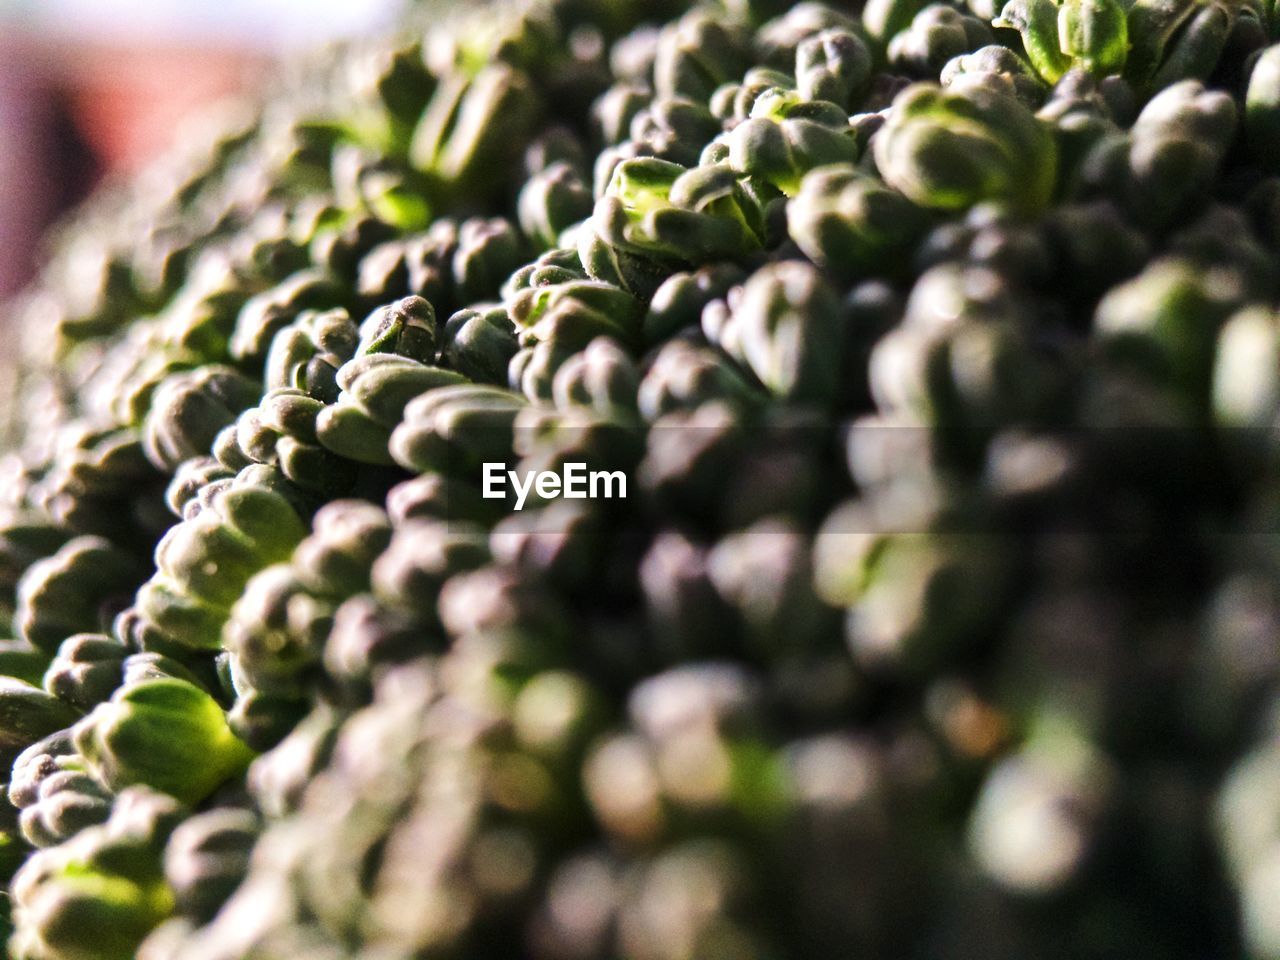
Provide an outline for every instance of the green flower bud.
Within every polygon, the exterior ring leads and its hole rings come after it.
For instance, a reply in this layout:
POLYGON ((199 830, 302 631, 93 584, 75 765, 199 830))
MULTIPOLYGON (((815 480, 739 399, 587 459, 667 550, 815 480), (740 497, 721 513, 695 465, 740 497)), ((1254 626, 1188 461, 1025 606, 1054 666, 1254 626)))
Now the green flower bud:
POLYGON ((297 273, 279 285, 250 299, 239 312, 229 347, 232 358, 244 362, 261 362, 266 356, 277 333, 294 322, 304 310, 324 310, 343 305, 343 293, 333 279, 317 271, 309 270, 297 273))
POLYGON ((753 105, 751 118, 738 125, 727 137, 729 166, 736 172, 765 180, 789 196, 794 195, 804 174, 813 168, 828 164, 855 162, 858 148, 844 112, 823 101, 805 102, 792 93, 777 91, 762 96, 753 105))
POLYGON ((0 675, 12 677, 30 683, 39 684, 49 664, 48 654, 21 640, 0 641, 0 675))
POLYGON ((95 537, 77 537, 52 556, 30 566, 18 584, 14 626, 20 637, 40 649, 52 654, 66 637, 76 633, 98 630, 106 626, 117 604, 122 604, 136 587, 141 573, 135 558, 105 540, 95 537))
POLYGON ((1280 410, 1280 320, 1270 311, 1260 307, 1243 310, 1234 315, 1223 325, 1218 340, 1213 379, 1213 405, 1217 423, 1228 429, 1268 430, 1272 427, 1280 410))
POLYGON ((289 564, 279 564, 260 571, 249 580, 241 596, 233 605, 223 635, 224 646, 232 653, 237 685, 247 684, 256 691, 271 696, 296 696, 303 693, 311 671, 316 664, 331 622, 333 604, 312 596, 289 564))
POLYGON ((892 275, 903 264, 928 225, 928 215, 903 196, 885 187, 876 179, 859 174, 851 166, 839 165, 815 169, 805 176, 796 195, 788 204, 788 228, 798 247, 818 265, 831 270, 856 271, 856 275, 892 275))
POLYGON ((199 814, 186 820, 174 830, 166 847, 164 857, 165 878, 173 893, 177 911, 197 922, 208 923, 234 891, 248 871, 250 853, 261 830, 257 817, 250 810, 223 808, 199 814))
POLYGON ((660 97, 684 96, 704 104, 720 84, 739 78, 748 66, 749 41, 745 31, 735 24, 716 17, 709 11, 699 9, 690 12, 675 22, 664 27, 659 37, 653 71, 655 90, 660 97))
POLYGON ((825 4, 805 1, 791 6, 778 17, 762 25, 756 32, 755 45, 760 61, 778 69, 789 69, 795 62, 799 46, 808 39, 827 30, 841 30, 854 33, 865 40, 865 33, 855 17, 844 11, 825 4))
POLYGON ((757 206, 740 185, 734 172, 726 167, 703 167, 687 171, 675 163, 651 158, 626 161, 616 168, 604 196, 597 203, 592 222, 599 235, 612 244, 641 253, 656 254, 684 262, 698 262, 743 255, 759 247, 763 226, 757 206))
POLYGON ((651 422, 674 410, 691 410, 711 401, 722 401, 731 406, 751 406, 759 400, 759 388, 751 385, 720 353, 677 339, 665 344, 653 359, 638 388, 637 395, 638 409, 645 419, 651 422))
POLYGON ((590 216, 593 206, 590 188, 576 168, 566 162, 557 162, 533 175, 521 189, 518 201, 518 219, 522 232, 541 249, 552 249, 557 245, 559 237, 566 229, 590 216))
POLYGON ((1252 159, 1270 172, 1280 171, 1280 43, 1266 49, 1257 59, 1248 83, 1245 111, 1245 136, 1252 159))
POLYGON ((888 46, 887 52, 890 66, 927 77, 935 77, 948 61, 992 42, 990 28, 981 20, 940 4, 929 4, 914 17, 910 26, 893 37, 888 46))
POLYGON ((1117 0, 1009 0, 994 26, 1019 30, 1031 63, 1046 82, 1055 83, 1072 68, 1079 68, 1097 75, 1117 73, 1124 67, 1129 48, 1129 27, 1126 17, 1126 8, 1117 0))
POLYGON ((111 809, 112 793, 83 771, 83 762, 75 750, 69 730, 62 730, 30 746, 13 762, 13 773, 9 788, 9 801, 20 811, 19 824, 24 838, 35 847, 48 847, 63 842, 83 829, 106 820, 111 809))
POLYGON ((449 318, 443 331, 440 358, 444 365, 474 382, 498 385, 506 382, 507 368, 518 347, 514 326, 506 310, 499 306, 478 305, 460 311, 449 318))
POLYGON ((261 386, 226 367, 214 365, 175 375, 165 380, 157 390, 145 426, 145 445, 148 458, 159 468, 172 472, 185 460, 208 453, 218 432, 242 411, 256 402, 261 393, 261 386))
POLYGON ((528 287, 515 294, 508 303, 508 311, 523 339, 551 343, 563 348, 572 349, 583 347, 598 335, 611 335, 625 343, 633 343, 642 314, 642 307, 638 300, 623 289, 606 282, 587 280, 573 280, 566 282, 528 287))
POLYGON ((779 396, 797 402, 829 403, 837 386, 844 343, 844 319, 840 303, 811 265, 790 261, 765 266, 750 277, 731 306, 730 328, 720 333, 718 340, 730 339, 737 343, 741 358, 769 390, 779 396))
POLYGON ((1150 81, 1150 89, 1160 90, 1185 80, 1208 80, 1216 67, 1229 37, 1234 17, 1232 9, 1226 3, 1218 1, 1200 5, 1163 51, 1163 61, 1150 81))
POLYGON ((576 406, 592 409, 603 416, 624 415, 635 408, 639 374, 629 357, 614 341, 602 338, 594 341, 558 369, 552 384, 553 399, 557 408, 563 410, 576 406))
POLYGON ((468 385, 441 389, 421 396, 407 405, 403 423, 392 433, 390 449, 395 461, 406 469, 421 473, 435 472, 477 483, 482 462, 508 462, 511 458, 515 416, 527 404, 520 395, 499 388, 468 385))
POLYGON ((121 690, 77 724, 74 733, 75 745, 96 777, 115 790, 137 784, 146 785, 188 803, 198 803, 227 780, 242 773, 254 753, 229 730, 223 709, 203 689, 178 679, 147 680, 121 690))
POLYGON ((61 644, 44 677, 43 687, 46 691, 85 713, 98 703, 106 700, 120 683, 123 663, 129 651, 115 639, 104 634, 84 634, 72 635, 61 644))
POLYGON ((387 512, 396 527, 412 519, 432 519, 470 522, 482 526, 488 526, 504 514, 505 506, 502 502, 482 498, 479 485, 437 473, 427 473, 396 485, 387 495, 387 512))
POLYGON ((888 120, 874 140, 876 166, 889 184, 922 206, 951 210, 965 209, 988 199, 1003 202, 1028 213, 1037 212, 1050 201, 1056 182, 1056 148, 1050 132, 1020 103, 1010 95, 985 87, 970 87, 961 92, 949 92, 931 84, 915 84, 896 98, 888 120))
POLYGON ((336 373, 338 368, 355 354, 359 338, 358 329, 345 310, 332 310, 324 312, 305 311, 291 324, 273 337, 266 361, 265 385, 268 390, 288 388, 301 390, 321 401, 331 402, 337 398, 336 373))
POLYGON ((489 553, 485 538, 480 531, 467 529, 465 525, 420 521, 407 524, 396 531, 389 546, 372 566, 373 593, 381 602, 413 613, 429 622, 435 621, 436 599, 445 581, 456 574, 478 569, 488 561, 489 553))
POLYGON ((75 709, 37 687, 11 677, 0 677, 0 764, 9 769, 16 757, 39 740, 75 722, 78 714, 75 709))
POLYGON ((125 960, 133 957, 143 938, 172 911, 173 902, 159 869, 162 844, 183 812, 173 799, 137 787, 118 796, 108 822, 82 830, 69 843, 43 851, 30 858, 13 881, 17 933, 12 944, 20 954, 37 957, 96 958, 103 960, 125 960))
POLYGON ((245 682, 239 692, 235 703, 226 717, 232 733, 255 751, 270 751, 286 737, 306 715, 309 707, 307 699, 295 690, 277 693, 267 693, 253 689, 245 682))
POLYGON ((368 589, 369 567, 390 541, 391 531, 387 515, 378 507, 359 501, 334 501, 321 508, 313 519, 312 533, 295 549, 291 562, 299 577, 313 593, 328 597, 345 598, 368 589))
POLYGON ((387 355, 381 363, 364 363, 344 377, 345 385, 343 397, 339 404, 325 409, 317 419, 317 435, 324 446, 340 455, 363 462, 389 464, 390 460, 386 445, 391 431, 402 419, 405 406, 411 399, 429 391, 465 382, 465 378, 455 372, 419 364, 387 355))
MULTIPOLYGON (((338 213, 333 221, 323 223, 311 239, 309 246, 309 259, 317 267, 318 276, 335 278, 341 285, 341 296, 336 298, 328 297, 310 307, 323 308, 346 304, 357 274, 360 262, 369 251, 396 235, 397 229, 377 216, 362 212, 338 213)), ((261 344, 263 351, 270 345, 268 340, 261 344)), ((300 275, 306 276, 309 270, 300 275)))
POLYGON ((862 23, 870 37, 877 45, 881 51, 885 50, 894 37, 908 28, 913 20, 928 4, 929 0, 869 0, 862 12, 862 23))
POLYGON ((386 446, 391 433, 356 405, 341 404, 326 408, 317 422, 318 438, 324 447, 342 457, 361 463, 376 465, 390 465, 386 446))
POLYGON ((665 266, 648 257, 611 245, 597 233, 588 221, 580 225, 572 234, 576 236, 578 252, 582 266, 590 278, 619 287, 639 300, 647 300, 667 275, 665 266))
POLYGON ((1044 100, 1046 90, 1043 83, 1029 64, 1014 52, 1003 46, 997 44, 984 46, 974 52, 958 56, 949 61, 941 70, 939 82, 944 88, 976 82, 980 83, 993 74, 1012 88, 1014 93, 1023 104, 1032 109, 1038 108, 1044 100))
POLYGON ((823 31, 802 41, 796 51, 795 71, 797 91, 804 100, 828 101, 848 109, 861 100, 870 82, 872 70, 872 56, 865 43, 852 30, 832 29, 823 31))
POLYGON ((431 207, 426 195, 424 179, 371 150, 352 144, 343 144, 334 151, 331 165, 335 199, 339 207, 349 211, 367 211, 385 223, 404 231, 423 228, 431 221, 431 207))
POLYGON ((390 667, 407 662, 441 646, 442 641, 424 628, 419 620, 405 611, 390 608, 367 594, 349 598, 337 610, 325 644, 323 658, 326 674, 355 699, 364 700, 368 698, 378 676, 390 667))
POLYGON ((390 354, 421 362, 429 362, 436 356, 437 322, 434 309, 427 300, 415 296, 402 299, 372 312, 361 325, 358 354, 362 356, 372 354, 390 354))
POLYGON ((482 68, 472 79, 457 75, 444 78, 437 88, 415 132, 410 154, 415 166, 437 178, 445 185, 463 191, 487 188, 507 166, 502 160, 516 158, 540 111, 536 92, 526 75, 504 64, 493 64, 482 68))
POLYGON ((457 303, 468 304, 491 299, 499 294, 500 289, 511 273, 526 262, 525 242, 513 225, 504 218, 485 219, 471 218, 462 223, 458 237, 458 246, 451 263, 457 303))
POLYGON ((652 94, 646 87, 627 83, 618 83, 609 88, 593 105, 592 117, 604 143, 610 146, 616 145, 627 139, 634 117, 651 102, 652 94))
POLYGON ((1095 334, 1112 361, 1172 389, 1193 410, 1203 409, 1209 402, 1218 329, 1239 303, 1241 292, 1230 274, 1212 272, 1205 274, 1179 261, 1156 261, 1136 278, 1112 290, 1098 305, 1094 321, 1095 334))
POLYGON ((723 298, 731 288, 745 280, 745 275, 735 264, 709 264, 693 272, 680 272, 668 276, 650 299, 642 326, 645 345, 661 344, 681 331, 699 325, 702 309, 711 301, 723 298))
POLYGON ((221 628, 231 604, 238 598, 250 576, 274 562, 285 561, 307 531, 290 500, 249 469, 211 494, 207 503, 190 512, 190 516, 167 533, 156 550, 157 572, 137 593, 136 604, 143 621, 173 642, 186 647, 218 648, 221 628))

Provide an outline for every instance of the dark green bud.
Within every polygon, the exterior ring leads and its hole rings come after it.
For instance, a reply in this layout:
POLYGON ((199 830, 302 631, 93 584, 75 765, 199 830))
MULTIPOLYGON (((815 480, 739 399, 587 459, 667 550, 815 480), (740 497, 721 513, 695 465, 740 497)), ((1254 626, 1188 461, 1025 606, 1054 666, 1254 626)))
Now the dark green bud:
MULTIPOLYGON (((443 387, 466 383, 465 378, 459 373, 406 360, 369 365, 351 379, 345 389, 343 402, 355 404, 378 424, 391 429, 401 421, 405 405, 420 394, 443 387)), ((323 414, 317 419, 317 429, 323 441, 323 414)))
POLYGON ((738 356, 774 395, 798 402, 828 403, 832 398, 838 383, 844 346, 845 323, 841 304, 813 267, 797 261, 789 261, 764 266, 749 278, 737 297, 731 297, 730 328, 713 339, 737 345, 728 351, 738 356))
POLYGON ((552 387, 553 402, 560 411, 576 406, 591 409, 604 416, 625 415, 635 407, 639 375, 629 356, 612 340, 602 338, 593 341, 583 350, 560 367, 556 373, 552 387))
POLYGON ((17 756, 43 738, 75 722, 79 713, 74 708, 37 687, 11 677, 0 677, 0 764, 9 769, 17 756))
POLYGON ((833 29, 821 32, 801 42, 796 51, 796 87, 801 97, 806 100, 828 101, 847 109, 860 101, 869 85, 872 71, 872 56, 865 43, 854 33, 848 30, 833 29))
POLYGON ((0 675, 12 677, 33 684, 40 684, 49 663, 49 654, 21 640, 0 641, 0 675))
POLYGON ((1152 90, 1160 90, 1185 80, 1208 81, 1218 63, 1231 32, 1234 17, 1232 7, 1220 0, 1199 6, 1169 45, 1165 46, 1163 61, 1149 83, 1152 90))
POLYGON ((391 537, 390 523, 385 512, 372 504, 354 501, 332 501, 320 509, 313 519, 312 532, 294 551, 291 563, 300 580, 315 594, 342 599, 368 589, 369 570, 373 562, 386 547, 391 537))
POLYGON ((477 305, 460 311, 448 319, 441 339, 440 358, 445 366, 478 383, 505 384, 508 366, 518 347, 514 326, 506 310, 500 306, 477 305))
POLYGON ((955 57, 942 68, 939 81, 944 88, 974 82, 968 78, 984 79, 990 75, 998 77, 1002 83, 1009 85, 1017 97, 1023 104, 1032 109, 1038 108, 1043 101, 1046 93, 1044 84, 1029 64, 1013 51, 1001 45, 994 44, 982 47, 974 52, 955 57))
POLYGON ((566 162, 557 162, 532 176, 521 190, 518 201, 518 219, 522 232, 541 249, 551 249, 557 246, 560 235, 568 228, 590 216, 593 206, 593 200, 590 188, 576 168, 566 162))
POLYGON ((1209 403, 1218 329, 1241 300, 1241 291, 1233 275, 1222 271, 1203 273, 1180 261, 1155 261, 1139 276, 1109 292, 1098 305, 1094 321, 1095 335, 1112 361, 1174 390, 1192 411, 1201 409, 1209 403))
POLYGON ((324 310, 342 305, 344 298, 343 292, 331 277, 314 270, 307 270, 296 274, 277 286, 250 299, 240 311, 230 343, 230 353, 235 360, 247 362, 264 360, 277 333, 290 324, 305 310, 324 310))
POLYGON ((472 218, 463 222, 458 235, 458 245, 453 257, 452 272, 455 288, 455 302, 466 304, 493 299, 498 295, 503 284, 511 273, 527 261, 524 240, 511 222, 503 218, 484 219, 472 218))
POLYGON ((928 215, 904 196, 884 186, 879 180, 859 173, 852 166, 840 165, 815 169, 805 176, 796 195, 787 205, 788 230, 800 249, 819 266, 851 276, 891 275, 899 271, 930 222, 928 215))
POLYGON ((605 145, 617 145, 628 138, 631 124, 635 116, 651 102, 652 94, 646 87, 620 82, 611 87, 593 104, 592 115, 605 145))
POLYGON ((397 529, 389 546, 372 566, 373 594, 382 601, 433 621, 437 597, 444 582, 454 575, 477 569, 488 561, 489 553, 484 535, 479 530, 469 530, 463 525, 422 521, 409 523, 397 529))
POLYGON ((663 346, 652 360, 637 391, 637 403, 639 411, 645 419, 651 422, 674 410, 691 410, 709 401, 722 401, 735 406, 751 406, 759 400, 759 388, 751 385, 736 368, 719 353, 677 338, 663 346))
POLYGON ((261 394, 261 386, 228 367, 212 365, 174 375, 164 381, 156 391, 145 425, 145 447, 148 458, 159 468, 172 472, 185 460, 208 454, 219 431, 233 421, 238 414, 255 403, 261 394))
MULTIPOLYGON (((170 511, 180 518, 184 516, 187 505, 194 501, 201 491, 214 481, 229 479, 235 475, 235 470, 224 465, 219 458, 205 456, 185 461, 178 469, 166 490, 165 499, 170 511)), ((215 452, 225 443, 236 448, 235 460, 241 461, 245 460, 235 444, 235 429, 233 425, 222 430, 215 442, 215 452)), ((237 469, 249 464, 239 461, 237 469)))
POLYGON ((306 311, 273 338, 266 362, 265 385, 268 390, 287 388, 298 389, 322 401, 330 402, 337 397, 336 370, 354 355, 359 341, 358 329, 345 310, 331 310, 322 312, 306 311))
POLYGON ((261 830, 257 817, 248 809, 222 808, 193 816, 175 828, 165 849, 164 860, 165 879, 173 893, 177 910, 197 922, 208 923, 234 891, 248 871, 250 854, 261 830))
POLYGON ((912 21, 928 4, 929 0, 869 0, 862 12, 862 24, 870 37, 879 47, 881 51, 885 50, 894 37, 909 27, 912 21))
POLYGON ((651 297, 643 323, 643 338, 646 346, 662 343, 681 331, 698 326, 703 308, 713 300, 722 299, 731 288, 745 280, 745 274, 736 265, 725 263, 708 265, 692 272, 681 272, 670 275, 651 297))
POLYGON ((142 939, 172 911, 172 896, 165 884, 159 866, 164 840, 185 812, 173 798, 136 787, 117 797, 107 822, 85 828, 65 844, 42 851, 30 858, 14 879, 12 886, 17 932, 10 946, 22 956, 119 960, 133 957, 142 939))
POLYGON ((244 688, 238 691, 236 702, 227 715, 227 721, 232 733, 255 751, 270 751, 286 737, 308 713, 309 705, 305 697, 294 691, 279 693, 267 693, 255 690, 245 684, 244 688))
POLYGON ((936 77, 941 69, 952 59, 991 43, 993 39, 989 27, 979 19, 964 14, 953 8, 934 3, 926 7, 917 14, 909 27, 893 37, 886 50, 891 67, 925 77, 936 77))
POLYGON ((485 526, 502 515, 505 509, 503 502, 483 499, 478 485, 439 473, 427 473, 396 485, 387 495, 387 512, 394 525, 398 526, 412 519, 431 519, 470 522, 485 526))
POLYGON ((18 584, 14 627, 20 637, 43 651, 53 654, 65 638, 76 633, 101 630, 137 586, 140 572, 136 558, 99 537, 79 537, 69 542, 54 555, 30 566, 18 584))
POLYGON ((414 134, 411 156, 415 165, 451 187, 463 190, 487 186, 518 157, 524 141, 539 112, 538 96, 526 75, 504 64, 493 64, 483 68, 471 79, 458 75, 445 78, 437 88, 414 134))
POLYGON ((790 197, 794 195, 804 174, 815 167, 838 163, 853 163, 857 158, 857 145, 846 116, 839 110, 827 110, 832 106, 823 102, 802 102, 794 94, 779 92, 758 98, 752 110, 752 117, 737 126, 727 137, 729 167, 738 173, 765 180, 790 197))
POLYGON ((1245 136, 1252 159, 1269 172, 1280 172, 1280 43, 1266 49, 1256 60, 1249 81, 1245 104, 1245 136))
POLYGON ((15 777, 10 790, 10 800, 21 809, 19 821, 23 837, 35 847, 49 847, 67 840, 86 828, 104 822, 109 816, 113 794, 82 770, 80 760, 68 743, 69 753, 35 755, 31 752, 41 748, 39 743, 15 761, 15 777), (25 767, 20 780, 17 770, 19 766, 25 767))
POLYGON ((107 699, 120 683, 123 662, 129 651, 115 639, 104 634, 86 634, 73 635, 63 642, 44 676, 43 687, 50 693, 81 711, 86 712, 99 703, 107 699))
POLYGON ((117 691, 107 703, 101 704, 75 727, 75 745, 96 777, 114 790, 141 783, 188 803, 197 803, 230 778, 242 773, 254 753, 230 732, 223 709, 201 688, 175 678, 145 681, 117 691))
POLYGON ((695 101, 705 103, 720 84, 740 77, 749 65, 749 40, 744 30, 736 24, 715 17, 711 12, 699 9, 688 13, 677 21, 664 27, 658 41, 653 73, 656 92, 661 97, 685 96, 695 101))
POLYGON ((358 701, 366 699, 379 674, 394 665, 410 661, 443 646, 443 640, 430 629, 425 629, 421 621, 406 611, 389 607, 370 596, 362 595, 347 600, 337 610, 324 647, 323 657, 326 673, 358 701))
POLYGON ((233 656, 234 681, 238 687, 249 686, 262 694, 288 696, 301 694, 318 657, 331 622, 333 604, 311 594, 289 564, 279 564, 261 571, 251 578, 231 610, 223 635, 224 646, 233 656))
POLYGON ((921 206, 950 210, 965 209, 985 200, 1000 201, 1028 214, 1040 211, 1050 200, 1056 183, 1057 152, 1051 133, 1013 96, 988 87, 970 86, 960 93, 921 83, 908 88, 895 99, 889 119, 873 141, 877 168, 890 185, 921 206))
POLYGON ((467 385, 436 390, 419 397, 406 407, 404 421, 392 434, 390 449, 396 463, 418 473, 438 472, 474 483, 478 481, 480 464, 484 462, 506 462, 510 460, 515 416, 527 403, 522 397, 510 391, 494 387, 467 385))
POLYGON ((698 262, 743 255, 760 247, 762 227, 760 210, 738 182, 736 173, 728 167, 701 167, 689 170, 667 161, 651 158, 626 161, 616 168, 604 196, 598 201, 593 216, 593 228, 608 242, 641 253, 655 254, 683 262, 698 262))
POLYGON ((436 314, 431 304, 421 297, 411 296, 377 309, 361 324, 358 355, 381 354, 392 354, 425 363, 433 361, 436 350, 437 328, 436 314))

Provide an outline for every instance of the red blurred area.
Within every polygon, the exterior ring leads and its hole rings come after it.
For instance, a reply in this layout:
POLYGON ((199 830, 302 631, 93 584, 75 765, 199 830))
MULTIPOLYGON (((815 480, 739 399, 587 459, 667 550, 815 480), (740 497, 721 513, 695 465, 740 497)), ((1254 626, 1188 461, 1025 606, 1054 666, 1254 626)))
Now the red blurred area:
POLYGON ((260 84, 269 60, 256 54, 224 48, 203 49, 135 43, 95 43, 29 34, 11 27, 0 33, 0 297, 15 291, 30 279, 38 259, 39 239, 49 225, 77 203, 105 176, 125 175, 145 165, 174 142, 185 118, 209 103, 260 84))

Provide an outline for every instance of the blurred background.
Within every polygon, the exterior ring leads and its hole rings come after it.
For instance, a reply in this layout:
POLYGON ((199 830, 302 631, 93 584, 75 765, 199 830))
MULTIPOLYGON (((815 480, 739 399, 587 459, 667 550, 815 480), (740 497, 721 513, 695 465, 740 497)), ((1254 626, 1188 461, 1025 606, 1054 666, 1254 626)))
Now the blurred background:
POLYGON ((73 0, 0 0, 0 300, 27 283, 40 256, 39 241, 45 230, 104 178, 126 175, 144 166, 178 137, 183 119, 217 101, 268 82, 272 62, 285 55, 329 41, 377 31, 395 20, 403 0, 73 0))

